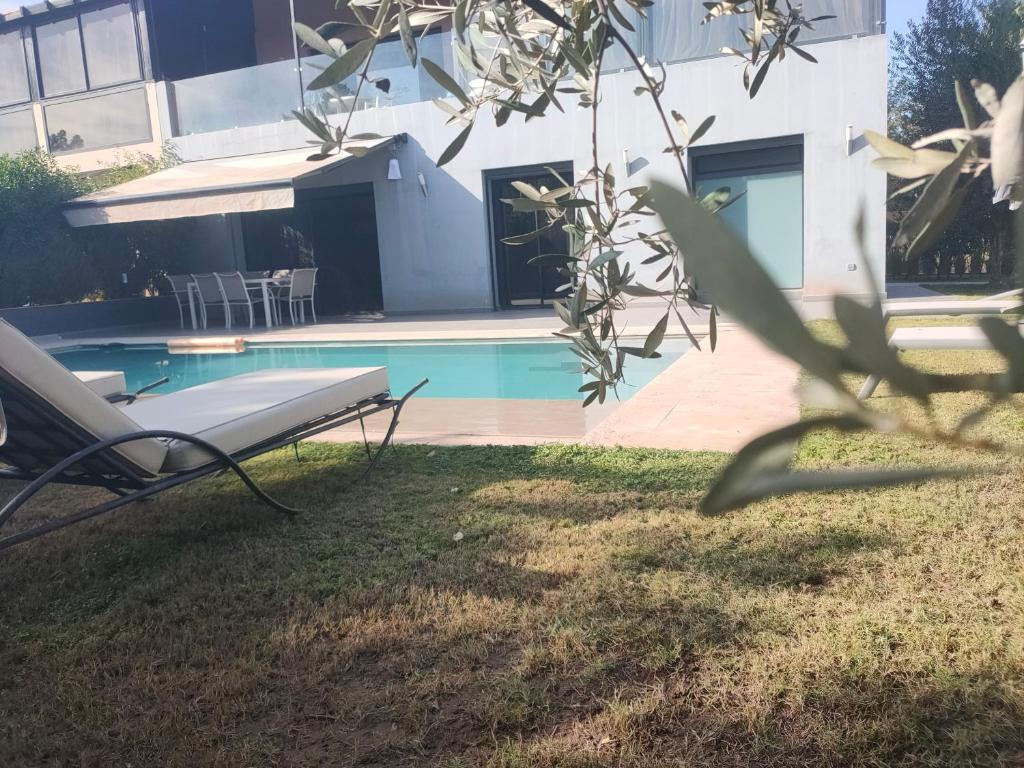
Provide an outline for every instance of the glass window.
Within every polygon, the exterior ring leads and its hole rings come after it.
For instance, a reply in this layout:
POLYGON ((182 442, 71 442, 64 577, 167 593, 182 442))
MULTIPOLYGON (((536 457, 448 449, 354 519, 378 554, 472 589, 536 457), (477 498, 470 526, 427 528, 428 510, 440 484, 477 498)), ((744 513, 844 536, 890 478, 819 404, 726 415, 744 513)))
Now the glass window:
POLYGON ((90 89, 141 79, 141 75, 135 24, 131 6, 125 3, 82 14, 81 19, 90 89))
POLYGON ((37 148, 37 140, 32 109, 25 109, 14 112, 0 114, 0 154, 13 154, 25 150, 37 148))
POLYGON ((30 100, 27 68, 21 31, 0 34, 0 71, 3 75, 0 79, 0 105, 13 104, 30 100))
POLYGON ((150 141, 151 137, 147 98, 144 89, 139 88, 45 106, 46 126, 50 151, 56 154, 150 141))
POLYGON ((53 96, 86 90, 86 79, 77 16, 37 27, 35 31, 44 96, 53 96))
POLYGON ((803 282, 803 187, 802 160, 794 166, 793 158, 802 154, 800 146, 789 146, 756 150, 713 154, 694 158, 698 195, 706 195, 725 186, 737 199, 719 214, 732 229, 745 238, 753 254, 769 272, 781 289, 799 289, 803 282), (740 167, 751 157, 761 158, 756 164, 740 167))

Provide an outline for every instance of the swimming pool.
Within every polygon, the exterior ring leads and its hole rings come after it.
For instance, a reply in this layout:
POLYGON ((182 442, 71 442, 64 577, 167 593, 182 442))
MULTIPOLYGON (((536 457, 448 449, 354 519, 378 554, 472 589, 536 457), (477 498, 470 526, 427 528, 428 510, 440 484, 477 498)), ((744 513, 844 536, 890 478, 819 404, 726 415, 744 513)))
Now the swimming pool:
MULTIPOLYGON (((170 354, 164 345, 105 345, 53 351, 54 357, 72 371, 115 370, 124 371, 130 392, 166 375, 171 381, 153 392, 166 393, 235 375, 270 368, 304 368, 388 366, 390 384, 395 393, 403 393, 425 377, 431 381, 417 397, 444 398, 545 399, 561 400, 580 399, 578 388, 585 381, 579 361, 563 341, 454 342, 450 343, 419 342, 415 343, 254 344, 237 354, 170 354)), ((619 388, 619 399, 626 400, 691 348, 689 342, 679 339, 666 339, 660 350, 663 356, 658 359, 631 358, 627 363, 628 383, 619 388)))

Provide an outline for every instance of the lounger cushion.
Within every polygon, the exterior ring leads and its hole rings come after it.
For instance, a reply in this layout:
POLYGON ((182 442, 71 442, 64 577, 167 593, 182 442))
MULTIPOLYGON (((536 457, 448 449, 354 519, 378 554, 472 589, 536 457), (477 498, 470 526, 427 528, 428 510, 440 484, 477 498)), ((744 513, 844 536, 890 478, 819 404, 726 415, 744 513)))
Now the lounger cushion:
POLYGON ((897 349, 962 350, 982 350, 991 348, 991 344, 981 329, 976 326, 922 326, 918 327, 905 327, 894 330, 889 340, 889 345, 897 349))
POLYGON ((126 380, 123 372, 117 371, 74 371, 74 375, 91 390, 100 396, 105 398, 111 396, 126 393, 126 380))
MULTIPOLYGON (((201 385, 169 394, 137 401, 123 409, 130 418, 149 429, 167 429, 188 433, 209 442, 230 454, 252 446, 327 414, 333 413, 388 390, 387 369, 376 368, 310 369, 276 369, 253 372, 201 385)), ((210 455, 202 449, 183 441, 172 441, 163 468, 163 472, 176 472, 198 467, 210 462, 210 455)))
POLYGON ((953 316, 970 315, 998 314, 1012 311, 1021 307, 1022 301, 1018 299, 985 299, 973 300, 972 299, 910 299, 885 303, 885 311, 890 317, 922 315, 948 315, 953 316))
MULTIPOLYGON (((0 367, 5 375, 35 393, 88 433, 100 439, 111 438, 138 431, 140 427, 120 409, 112 405, 94 392, 61 364, 7 322, 0 320, 0 367)), ((134 469, 146 475, 156 474, 164 462, 167 446, 155 438, 122 444, 113 450, 132 464, 134 469)))

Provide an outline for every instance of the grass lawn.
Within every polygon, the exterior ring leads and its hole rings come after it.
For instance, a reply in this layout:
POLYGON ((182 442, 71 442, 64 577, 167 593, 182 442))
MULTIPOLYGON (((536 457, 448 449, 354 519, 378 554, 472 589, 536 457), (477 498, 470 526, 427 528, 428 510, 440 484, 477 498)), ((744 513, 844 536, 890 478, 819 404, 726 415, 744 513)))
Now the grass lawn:
MULTIPOLYGON (((250 463, 254 474, 272 492, 309 510, 291 524, 256 503, 229 477, 213 479, 0 555, 0 766, 165 766, 676 766, 1021 765, 1024 761, 1024 496, 1020 466, 978 455, 971 463, 1000 466, 997 472, 897 489, 810 495, 769 501, 717 519, 697 516, 696 501, 728 457, 721 454, 561 447, 437 449, 399 445, 366 484, 348 488, 363 466, 356 446, 303 445, 300 464, 285 450, 250 463)), ((828 434, 805 440, 799 461, 812 466, 954 462, 952 453, 910 439, 828 434)), ((986 353, 915 353, 916 359, 943 371, 996 363, 986 353)), ((1024 416, 1007 407, 987 432, 1024 440, 1024 416)), ((944 419, 981 400, 975 395, 945 395, 938 400, 944 419)), ((83 491, 54 490, 35 509, 73 502, 83 491)), ((883 387, 876 400, 881 408, 910 407, 883 387)))

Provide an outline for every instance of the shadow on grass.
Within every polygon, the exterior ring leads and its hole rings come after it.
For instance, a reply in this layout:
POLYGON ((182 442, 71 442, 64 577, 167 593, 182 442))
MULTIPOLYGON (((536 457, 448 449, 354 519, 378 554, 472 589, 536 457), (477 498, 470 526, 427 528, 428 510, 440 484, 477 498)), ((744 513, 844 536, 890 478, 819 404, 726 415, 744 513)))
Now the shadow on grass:
MULTIPOLYGON (((721 455, 569 448, 434 449, 400 446, 365 484, 351 486, 363 468, 358 447, 310 445, 298 465, 283 451, 251 463, 254 475, 271 492, 308 510, 292 523, 263 507, 230 477, 214 478, 0 556, 5 599, 0 609, 0 765, 70 764, 575 766, 771 765, 995 762, 1022 746, 1018 673, 997 659, 977 668, 956 657, 899 659, 889 647, 863 646, 833 614, 867 612, 873 607, 834 600, 818 615, 814 589, 847 572, 848 562, 897 546, 872 531, 823 524, 812 530, 784 530, 756 518, 697 520, 688 507, 722 462, 721 455), (812 655, 802 645, 808 637, 825 648, 812 655)), ((82 491, 56 490, 41 502, 62 504, 82 491)))

